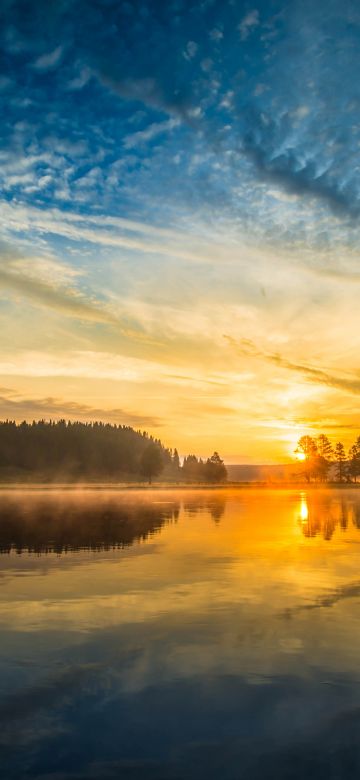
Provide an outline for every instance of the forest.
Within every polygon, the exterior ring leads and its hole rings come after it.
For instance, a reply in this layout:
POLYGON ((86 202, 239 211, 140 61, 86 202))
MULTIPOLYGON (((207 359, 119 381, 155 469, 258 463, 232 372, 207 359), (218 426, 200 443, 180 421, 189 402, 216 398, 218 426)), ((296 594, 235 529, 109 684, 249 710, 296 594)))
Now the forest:
POLYGON ((299 439, 295 453, 301 464, 299 475, 305 478, 307 482, 315 481, 322 482, 332 481, 341 482, 356 482, 360 474, 360 435, 347 451, 341 441, 337 442, 334 447, 327 436, 322 433, 316 438, 306 435, 299 439))
POLYGON ((182 467, 177 450, 165 447, 160 440, 127 426, 98 422, 89 423, 65 421, 38 421, 17 423, 9 420, 0 422, 0 480, 46 481, 50 480, 65 481, 127 481, 131 482, 146 481, 151 484, 156 477, 168 482, 218 483, 226 481, 227 473, 224 464, 217 452, 204 461, 192 455, 185 457, 182 467))

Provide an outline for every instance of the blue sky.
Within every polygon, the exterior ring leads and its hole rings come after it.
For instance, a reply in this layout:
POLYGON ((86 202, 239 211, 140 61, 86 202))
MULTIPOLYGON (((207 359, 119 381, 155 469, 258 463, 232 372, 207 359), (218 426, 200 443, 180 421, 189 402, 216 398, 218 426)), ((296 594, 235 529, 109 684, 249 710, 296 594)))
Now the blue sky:
POLYGON ((205 452, 219 441, 229 459, 283 459, 293 436, 323 426, 348 436, 357 423, 353 407, 360 388, 357 298, 360 275, 358 260, 360 196, 359 160, 360 138, 360 9, 357 2, 209 2, 129 2, 93 1, 23 2, 4 0, 1 7, 0 130, 1 231, 0 322, 5 339, 0 359, 2 416, 99 416, 154 428, 168 443, 205 452), (184 414, 193 433, 184 434, 184 414), (277 451, 272 442, 280 438, 283 443, 277 451))

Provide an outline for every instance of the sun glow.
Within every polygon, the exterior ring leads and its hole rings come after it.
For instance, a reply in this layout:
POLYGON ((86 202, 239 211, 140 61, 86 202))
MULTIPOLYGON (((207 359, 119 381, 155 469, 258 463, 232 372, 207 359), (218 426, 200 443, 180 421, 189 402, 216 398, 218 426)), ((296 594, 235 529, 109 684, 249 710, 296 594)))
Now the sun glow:
POLYGON ((298 461, 304 461, 306 458, 306 454, 300 451, 295 451, 295 456, 298 461))
POLYGON ((300 510, 299 514, 301 522, 304 523, 308 522, 309 514, 308 507, 306 497, 307 496, 303 495, 301 497, 300 510))

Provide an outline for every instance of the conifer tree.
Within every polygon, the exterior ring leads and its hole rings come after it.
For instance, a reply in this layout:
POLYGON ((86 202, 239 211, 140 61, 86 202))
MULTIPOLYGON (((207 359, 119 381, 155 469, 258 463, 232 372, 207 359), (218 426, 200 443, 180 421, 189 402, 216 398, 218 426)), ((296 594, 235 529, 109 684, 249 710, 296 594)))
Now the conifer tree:
POLYGON ((340 442, 338 442, 335 447, 335 459, 337 467, 337 478, 339 482, 342 482, 345 474, 345 465, 347 460, 344 445, 340 442))

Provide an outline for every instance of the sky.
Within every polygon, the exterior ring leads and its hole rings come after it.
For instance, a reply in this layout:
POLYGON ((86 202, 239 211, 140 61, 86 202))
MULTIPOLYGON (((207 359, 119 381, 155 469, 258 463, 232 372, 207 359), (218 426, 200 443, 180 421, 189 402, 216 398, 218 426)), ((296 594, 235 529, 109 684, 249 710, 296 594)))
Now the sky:
POLYGON ((183 454, 210 455, 216 448, 228 463, 289 463, 300 435, 325 433, 349 446, 360 432, 360 258, 360 6, 356 0, 269 0, 251 3, 234 0, 143 0, 2 0, 0 11, 0 329, 0 418, 104 420, 143 428, 183 454))

